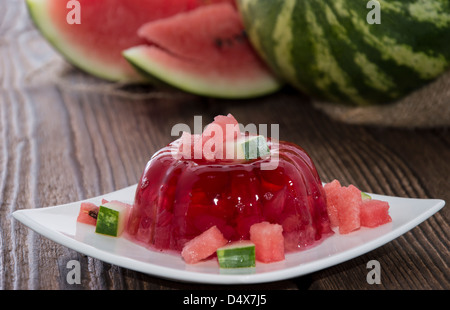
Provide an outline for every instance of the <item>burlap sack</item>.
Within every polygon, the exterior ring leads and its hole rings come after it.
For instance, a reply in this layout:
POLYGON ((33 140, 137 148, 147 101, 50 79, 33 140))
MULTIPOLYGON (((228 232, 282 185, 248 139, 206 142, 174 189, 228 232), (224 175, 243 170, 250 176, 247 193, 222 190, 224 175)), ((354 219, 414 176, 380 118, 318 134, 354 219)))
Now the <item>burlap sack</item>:
POLYGON ((444 127, 450 126, 450 70, 431 83, 419 89, 395 103, 386 105, 362 107, 353 107, 323 102, 313 101, 313 105, 325 113, 332 118, 346 123, 366 125, 372 125, 388 127, 411 128, 421 128, 444 127))

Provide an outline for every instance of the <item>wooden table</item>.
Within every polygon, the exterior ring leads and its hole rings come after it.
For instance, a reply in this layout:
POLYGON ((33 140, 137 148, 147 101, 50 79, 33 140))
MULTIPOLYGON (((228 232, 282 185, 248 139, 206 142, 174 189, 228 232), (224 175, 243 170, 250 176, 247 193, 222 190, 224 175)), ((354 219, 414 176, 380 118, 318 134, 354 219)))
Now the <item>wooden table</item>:
MULTIPOLYGON (((406 197, 450 199, 450 137, 448 128, 421 130, 391 129, 348 125, 334 121, 312 107, 308 98, 288 88, 276 94, 261 99, 232 101, 208 99, 182 94, 156 91, 146 88, 119 87, 113 95, 105 92, 112 86, 88 76, 66 65, 34 28, 22 1, 5 0, 0 7, 0 289, 203 289, 211 286, 173 282, 112 265, 83 255, 40 236, 12 218, 12 211, 62 204, 100 195, 137 183, 145 164, 153 153, 171 141, 170 130, 177 123, 193 124, 193 115, 201 115, 206 125, 215 115, 231 113, 243 124, 280 124, 280 139, 291 141, 304 147, 314 159, 323 182, 336 178, 346 185, 351 183, 369 192, 406 197), (69 285, 66 280, 68 260, 79 260, 82 270, 82 284, 69 285)), ((305 289, 450 289, 449 254, 449 210, 445 208, 399 238, 371 252, 336 266, 304 276, 279 282, 255 285, 251 288, 292 290, 305 289), (368 284, 366 263, 375 258, 381 265, 381 284, 368 284)))

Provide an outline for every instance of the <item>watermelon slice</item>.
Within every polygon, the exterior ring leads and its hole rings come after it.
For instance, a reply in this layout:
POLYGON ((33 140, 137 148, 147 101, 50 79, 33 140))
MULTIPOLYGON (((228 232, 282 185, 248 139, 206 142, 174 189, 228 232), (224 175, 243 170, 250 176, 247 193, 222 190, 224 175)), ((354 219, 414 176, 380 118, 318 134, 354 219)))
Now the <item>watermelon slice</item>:
POLYGON ((200 95, 225 98, 243 98, 260 96, 274 92, 280 88, 280 83, 255 53, 246 36, 240 15, 232 4, 226 2, 208 6, 204 6, 192 11, 146 24, 139 29, 138 34, 148 41, 151 45, 141 45, 126 50, 123 54, 128 61, 140 70, 168 84, 188 92, 200 95))
POLYGON ((82 0, 72 1, 79 3, 79 24, 68 24, 68 15, 72 16, 73 6, 68 6, 68 1, 60 0, 27 0, 27 5, 31 16, 37 27, 48 41, 72 64, 89 73, 98 77, 113 81, 142 81, 142 77, 122 57, 122 50, 144 43, 146 42, 136 34, 139 27, 148 22, 156 20, 194 9, 206 3, 222 2, 226 0, 82 0))

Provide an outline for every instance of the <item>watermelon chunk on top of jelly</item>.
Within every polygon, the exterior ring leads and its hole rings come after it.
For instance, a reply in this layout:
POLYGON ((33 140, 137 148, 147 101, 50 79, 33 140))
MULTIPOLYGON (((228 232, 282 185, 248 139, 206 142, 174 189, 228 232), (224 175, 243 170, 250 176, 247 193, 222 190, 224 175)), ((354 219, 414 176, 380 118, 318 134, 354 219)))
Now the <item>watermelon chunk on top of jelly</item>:
POLYGON ((178 150, 182 158, 187 159, 196 159, 212 161, 217 160, 227 159, 227 145, 237 140, 241 135, 239 125, 236 119, 230 113, 227 116, 219 115, 214 118, 214 121, 206 126, 202 134, 192 134, 187 132, 183 132, 178 150))

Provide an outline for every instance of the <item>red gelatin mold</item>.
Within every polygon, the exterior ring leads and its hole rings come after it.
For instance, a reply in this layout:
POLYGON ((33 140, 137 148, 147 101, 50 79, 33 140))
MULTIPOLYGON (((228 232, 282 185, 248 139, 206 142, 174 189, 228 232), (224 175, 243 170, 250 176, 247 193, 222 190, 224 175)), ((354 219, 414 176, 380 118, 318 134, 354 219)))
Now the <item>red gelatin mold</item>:
MULTIPOLYGON (((134 241, 153 249, 181 251, 186 243, 215 225, 227 240, 231 241, 250 238, 249 230, 253 224, 265 221, 282 226, 286 252, 296 251, 308 248, 333 233, 327 211, 325 194, 319 176, 311 159, 303 149, 291 143, 267 140, 270 156, 277 155, 277 165, 275 169, 267 170, 262 165, 267 163, 272 159, 267 157, 248 160, 230 160, 197 158, 193 159, 176 157, 173 153, 182 152, 182 137, 155 153, 146 166, 138 185, 132 210, 127 227, 128 236, 134 241)), ((220 125, 237 123, 232 115, 216 117, 215 123, 220 125)), ((237 135, 224 133, 224 140, 235 139, 237 135)), ((198 140, 199 136, 192 136, 194 140, 198 140)), ((215 135, 209 135, 202 143, 209 138, 215 135)), ((218 149, 221 154, 223 149, 218 149)))

